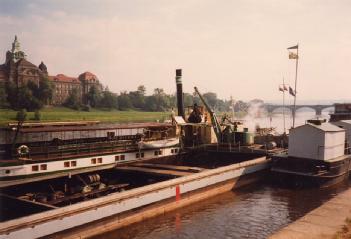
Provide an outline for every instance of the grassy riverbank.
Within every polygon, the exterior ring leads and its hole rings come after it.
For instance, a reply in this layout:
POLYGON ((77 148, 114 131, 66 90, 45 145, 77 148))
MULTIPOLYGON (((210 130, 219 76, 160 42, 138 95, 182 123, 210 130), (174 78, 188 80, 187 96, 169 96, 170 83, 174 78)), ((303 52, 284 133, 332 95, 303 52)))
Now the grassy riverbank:
MULTIPOLYGON (((53 107, 51 108, 45 108, 40 111, 41 115, 41 120, 46 122, 51 121, 67 121, 90 120, 96 120, 104 122, 141 122, 161 120, 168 119, 171 112, 153 112, 131 111, 115 111, 117 110, 108 111, 92 109, 88 112, 84 111, 78 111, 63 107, 53 107)), ((0 124, 3 125, 12 122, 16 121, 16 111, 11 110, 7 109, 0 109, 0 124)), ((34 119, 34 112, 27 112, 27 122, 36 122, 34 119)))

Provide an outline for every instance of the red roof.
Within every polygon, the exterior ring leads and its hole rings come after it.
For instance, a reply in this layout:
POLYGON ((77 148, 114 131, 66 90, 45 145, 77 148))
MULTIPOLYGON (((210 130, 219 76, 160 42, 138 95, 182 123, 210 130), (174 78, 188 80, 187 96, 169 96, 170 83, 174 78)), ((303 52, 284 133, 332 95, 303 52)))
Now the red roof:
POLYGON ((55 81, 66 82, 75 83, 79 83, 79 82, 78 78, 74 77, 70 77, 63 74, 59 74, 55 76, 49 76, 49 80, 55 81))
POLYGON ((98 80, 98 78, 92 73, 87 71, 79 75, 79 79, 84 80, 98 80))

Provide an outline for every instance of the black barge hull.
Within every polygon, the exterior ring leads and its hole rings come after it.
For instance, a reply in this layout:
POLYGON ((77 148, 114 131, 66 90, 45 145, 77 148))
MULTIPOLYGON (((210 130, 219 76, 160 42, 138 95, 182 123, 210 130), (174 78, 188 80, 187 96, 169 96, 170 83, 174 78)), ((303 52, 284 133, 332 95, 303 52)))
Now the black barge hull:
POLYGON ((317 160, 309 159, 295 158, 286 156, 274 156, 272 159, 272 167, 271 169, 273 182, 278 183, 284 185, 296 187, 328 187, 339 183, 345 180, 349 177, 349 173, 351 169, 351 155, 346 155, 336 159, 328 161, 317 160))

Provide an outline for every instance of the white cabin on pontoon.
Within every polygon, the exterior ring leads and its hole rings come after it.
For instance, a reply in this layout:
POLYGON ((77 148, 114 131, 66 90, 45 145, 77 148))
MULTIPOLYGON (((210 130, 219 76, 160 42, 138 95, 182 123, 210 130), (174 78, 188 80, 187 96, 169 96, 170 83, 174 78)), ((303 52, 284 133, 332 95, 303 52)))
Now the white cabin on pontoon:
POLYGON ((308 159, 323 160, 325 161, 339 157, 344 155, 345 149, 345 129, 343 129, 330 123, 327 123, 322 121, 314 120, 290 130, 289 135, 289 144, 288 153, 289 157, 304 158, 308 159))

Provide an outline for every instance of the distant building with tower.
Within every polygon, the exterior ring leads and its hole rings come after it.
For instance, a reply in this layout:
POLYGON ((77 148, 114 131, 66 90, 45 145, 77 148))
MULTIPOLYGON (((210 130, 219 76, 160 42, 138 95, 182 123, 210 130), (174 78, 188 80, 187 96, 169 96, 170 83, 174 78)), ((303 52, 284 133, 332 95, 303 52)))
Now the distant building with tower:
POLYGON ((76 89, 82 102, 85 103, 85 96, 89 91, 91 87, 95 86, 98 90, 102 91, 102 86, 96 75, 90 72, 85 72, 76 77, 72 77, 61 74, 54 76, 50 76, 46 65, 42 62, 37 66, 27 60, 27 56, 21 49, 17 36, 16 35, 10 51, 6 51, 6 59, 4 64, 0 65, 0 87, 4 87, 8 83, 13 83, 18 87, 25 85, 30 81, 39 86, 41 78, 46 78, 52 82, 54 89, 53 98, 51 104, 56 105, 60 105, 65 102, 65 101, 73 89, 76 89))

